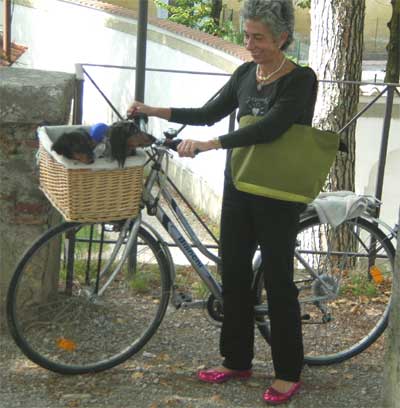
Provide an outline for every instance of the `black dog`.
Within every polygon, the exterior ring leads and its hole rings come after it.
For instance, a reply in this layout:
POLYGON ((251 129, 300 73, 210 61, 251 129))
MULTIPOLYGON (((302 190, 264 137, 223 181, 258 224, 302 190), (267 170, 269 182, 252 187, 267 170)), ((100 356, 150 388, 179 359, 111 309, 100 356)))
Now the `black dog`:
POLYGON ((108 134, 108 139, 110 146, 111 157, 117 160, 120 167, 124 166, 126 158, 136 154, 136 148, 148 146, 154 143, 156 139, 151 135, 141 130, 137 124, 133 121, 126 120, 124 121, 116 122, 110 126, 108 134))
POLYGON ((57 153, 67 158, 72 160, 76 160, 86 164, 90 164, 94 162, 94 143, 88 132, 83 129, 77 129, 70 132, 63 133, 53 144, 51 149, 57 153))
MULTIPOLYGON (((148 146, 154 143, 156 139, 151 135, 141 130, 135 121, 124 121, 116 122, 110 126, 104 139, 101 143, 105 145, 104 152, 98 157, 108 157, 113 160, 117 160, 119 167, 123 167, 127 157, 136 154, 136 148, 148 146)), ((86 164, 90 164, 94 162, 96 144, 87 131, 83 129, 79 129, 62 134, 52 146, 52 150, 69 159, 76 160, 86 164)))

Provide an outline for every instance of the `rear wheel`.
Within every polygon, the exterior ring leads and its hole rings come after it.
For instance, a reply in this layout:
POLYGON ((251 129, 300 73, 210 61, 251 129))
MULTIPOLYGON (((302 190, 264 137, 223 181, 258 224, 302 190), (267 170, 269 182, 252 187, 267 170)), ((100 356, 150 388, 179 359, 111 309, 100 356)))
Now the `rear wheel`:
MULTIPOLYGON (((363 351, 379 338, 387 326, 390 304, 395 250, 387 236, 372 222, 363 218, 348 220, 335 229, 329 225, 320 223, 318 217, 314 217, 301 223, 297 239, 294 280, 298 288, 303 327, 303 337, 306 365, 321 365, 341 362, 363 351)), ((268 318, 258 316, 260 332, 268 341, 270 337, 268 318)), ((261 288, 263 279, 260 271, 257 276, 257 287, 261 288)), ((265 301, 263 293, 259 290, 259 302, 265 301)))
POLYGON ((153 335, 161 322, 168 304, 170 288, 170 281, 166 259, 157 241, 144 229, 140 227, 134 257, 130 256, 125 260, 119 273, 111 279, 109 285, 105 285, 120 257, 102 275, 100 271, 109 258, 119 234, 111 224, 82 224, 64 223, 50 230, 38 239, 22 258, 18 264, 10 285, 7 301, 7 311, 10 330, 17 344, 30 359, 49 370, 69 374, 101 371, 119 364, 140 350, 153 335))

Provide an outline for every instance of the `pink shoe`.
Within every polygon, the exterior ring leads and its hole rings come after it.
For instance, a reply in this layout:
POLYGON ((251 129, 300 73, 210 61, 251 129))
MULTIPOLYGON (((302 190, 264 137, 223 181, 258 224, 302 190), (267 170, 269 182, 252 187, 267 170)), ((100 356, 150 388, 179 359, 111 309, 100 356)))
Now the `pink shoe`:
POLYGON ((212 383, 222 383, 232 379, 240 379, 242 380, 247 379, 252 376, 252 371, 250 370, 221 371, 217 369, 210 369, 206 370, 202 370, 197 373, 198 378, 202 381, 212 383))
POLYGON ((272 387, 269 387, 265 392, 263 396, 264 401, 269 404, 272 405, 277 405, 285 403, 291 399, 300 389, 302 384, 301 382, 297 382, 292 385, 290 389, 286 393, 282 393, 276 390, 272 387))

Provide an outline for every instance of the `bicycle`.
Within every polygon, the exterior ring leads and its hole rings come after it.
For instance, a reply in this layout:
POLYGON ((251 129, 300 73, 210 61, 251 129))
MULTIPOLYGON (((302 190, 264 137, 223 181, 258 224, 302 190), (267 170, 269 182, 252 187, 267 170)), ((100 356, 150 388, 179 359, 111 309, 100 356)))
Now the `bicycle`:
MULTIPOLYGON (((180 293, 176 283, 177 273, 169 245, 157 230, 139 216, 122 222, 84 224, 65 222, 52 228, 39 237, 21 258, 12 277, 7 298, 7 317, 12 336, 25 355, 40 366, 64 374, 75 374, 102 371, 120 364, 141 350, 158 329, 170 302, 176 308, 199 304, 180 293), (43 269, 43 259, 48 259, 48 267, 43 269), (97 266, 91 259, 97 256, 97 266), (104 257, 106 265, 99 265, 104 257)), ((396 236, 398 225, 392 228, 373 216, 377 203, 357 218, 346 220, 337 228, 321 223, 314 209, 310 205, 301 217, 295 255, 295 281, 298 288, 302 314, 306 365, 321 365, 341 362, 363 351, 378 339, 385 329, 388 319, 395 251, 392 241, 396 236)), ((217 274, 200 259, 202 255, 218 266, 220 258, 201 242, 171 192, 171 185, 161 167, 168 159, 172 135, 164 141, 160 140, 148 149, 151 165, 142 194, 142 208, 159 221, 167 234, 182 252, 210 293, 204 304, 211 318, 218 322, 223 320, 221 289, 217 274), (159 198, 165 201, 191 242, 184 235, 166 212, 159 198)), ((256 294, 255 323, 263 337, 269 342, 270 334, 260 255, 256 251, 253 264, 254 272, 253 288, 256 294)))

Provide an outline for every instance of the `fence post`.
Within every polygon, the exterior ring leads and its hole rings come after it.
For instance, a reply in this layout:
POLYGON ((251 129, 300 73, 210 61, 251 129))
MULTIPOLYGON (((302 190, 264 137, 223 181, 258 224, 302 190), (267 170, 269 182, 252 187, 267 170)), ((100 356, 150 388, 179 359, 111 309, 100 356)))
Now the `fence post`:
MULTIPOLYGON (((382 135, 377 176, 376 183, 375 197, 381 200, 382 196, 384 176, 386 162, 388 143, 390 128, 393 106, 395 89, 395 85, 388 85, 387 92, 386 107, 382 135)), ((379 207, 376 215, 379 216, 379 207)))
POLYGON ((84 76, 83 69, 81 64, 75 64, 75 84, 74 97, 73 112, 73 116, 72 120, 73 124, 82 124, 83 114, 83 103, 84 81, 84 76))
POLYGON ((4 14, 3 21, 3 46, 5 57, 8 62, 11 62, 11 7, 11 1, 9 0, 4 0, 3 5, 3 10, 4 14))
POLYGON ((137 31, 137 38, 136 61, 136 68, 135 91, 135 100, 142 102, 144 102, 145 86, 146 57, 147 26, 148 10, 148 0, 141 0, 139 4, 139 11, 137 31))

